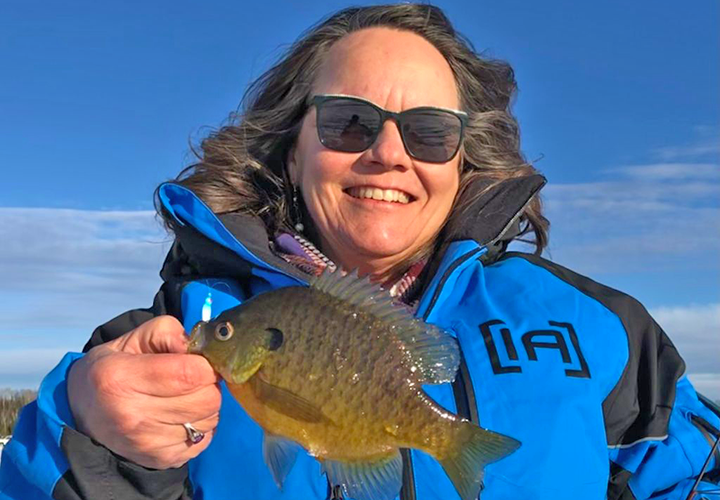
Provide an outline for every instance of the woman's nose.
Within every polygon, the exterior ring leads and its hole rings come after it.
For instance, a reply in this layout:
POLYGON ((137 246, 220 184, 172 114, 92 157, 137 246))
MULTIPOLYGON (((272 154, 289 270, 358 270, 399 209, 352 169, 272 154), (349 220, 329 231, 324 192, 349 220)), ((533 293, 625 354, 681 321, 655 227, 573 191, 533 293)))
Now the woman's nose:
POLYGON ((411 160, 406 151, 404 146, 398 124, 392 120, 386 120, 380 132, 371 148, 374 161, 381 164, 388 169, 399 167, 408 168, 411 160))

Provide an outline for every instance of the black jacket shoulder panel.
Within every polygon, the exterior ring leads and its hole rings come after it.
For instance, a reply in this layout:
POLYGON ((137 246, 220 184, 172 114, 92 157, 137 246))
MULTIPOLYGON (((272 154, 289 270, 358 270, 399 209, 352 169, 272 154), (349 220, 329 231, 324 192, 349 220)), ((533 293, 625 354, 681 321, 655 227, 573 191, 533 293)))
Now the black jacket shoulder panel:
MULTIPOLYGON (((546 179, 542 175, 537 174, 529 176, 509 179, 491 187, 492 181, 481 178, 474 181, 467 189, 479 194, 467 207, 461 210, 461 216, 444 230, 449 234, 451 240, 461 240, 472 239, 482 246, 488 245, 501 239, 505 239, 506 233, 512 225, 522 214, 525 207, 537 194, 546 183, 546 179)), ((517 234, 508 235, 509 240, 517 234)))
MULTIPOLYGON (((241 282, 252 277, 252 264, 233 251, 217 243, 190 226, 183 226, 176 229, 176 241, 180 244, 189 264, 196 274, 204 278, 216 276, 221 277, 231 277, 241 282)), ((304 273, 274 253, 270 247, 270 238, 262 222, 259 218, 237 213, 229 213, 218 216, 220 220, 228 231, 255 257, 273 267, 289 275, 304 279, 308 279, 304 273)), ((163 279, 167 280, 167 276, 162 275, 163 279)))
POLYGON ((651 438, 662 438, 667 435, 669 419, 675 400, 676 384, 685 371, 685 363, 668 337, 639 301, 623 293, 601 284, 538 256, 516 252, 507 252, 500 260, 512 257, 525 259, 534 264, 543 268, 584 294, 598 301, 619 318, 627 335, 629 356, 622 376, 603 403, 603 410, 608 442, 609 446, 629 445, 640 440, 651 438))

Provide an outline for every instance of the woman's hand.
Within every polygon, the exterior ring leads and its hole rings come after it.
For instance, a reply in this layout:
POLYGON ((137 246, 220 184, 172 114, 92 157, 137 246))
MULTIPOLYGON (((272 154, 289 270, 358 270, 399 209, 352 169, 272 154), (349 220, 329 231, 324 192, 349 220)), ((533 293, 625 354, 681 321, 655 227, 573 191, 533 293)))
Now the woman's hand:
POLYGON ((163 469, 180 466, 203 451, 210 443, 218 422, 221 394, 218 384, 219 378, 205 358, 197 355, 186 354, 187 339, 182 326, 173 316, 160 316, 147 322, 116 340, 97 346, 72 365, 68 378, 68 395, 71 409, 79 431, 91 437, 122 457, 148 468, 163 469), (190 423, 199 431, 205 433, 205 438, 197 444, 191 444, 182 423, 190 423))

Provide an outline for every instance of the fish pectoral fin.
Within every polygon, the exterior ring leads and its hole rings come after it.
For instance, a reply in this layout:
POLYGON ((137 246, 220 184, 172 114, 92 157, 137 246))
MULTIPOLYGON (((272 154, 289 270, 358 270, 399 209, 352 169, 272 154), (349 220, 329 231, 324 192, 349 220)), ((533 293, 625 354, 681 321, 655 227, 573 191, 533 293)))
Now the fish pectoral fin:
POLYGON ((267 382, 258 376, 253 376, 250 380, 251 386, 256 397, 271 409, 295 419, 311 423, 332 422, 314 404, 298 395, 286 389, 278 387, 267 382))
POLYGON ((356 500, 391 500, 397 497, 402 485, 402 460, 399 450, 395 451, 372 462, 346 462, 327 460, 322 461, 322 469, 327 475, 331 485, 341 485, 347 495, 356 500))
POLYGON ((284 481, 294 464, 301 446, 294 442, 276 435, 266 432, 264 436, 263 447, 263 457, 273 476, 275 482, 279 489, 282 489, 284 481))

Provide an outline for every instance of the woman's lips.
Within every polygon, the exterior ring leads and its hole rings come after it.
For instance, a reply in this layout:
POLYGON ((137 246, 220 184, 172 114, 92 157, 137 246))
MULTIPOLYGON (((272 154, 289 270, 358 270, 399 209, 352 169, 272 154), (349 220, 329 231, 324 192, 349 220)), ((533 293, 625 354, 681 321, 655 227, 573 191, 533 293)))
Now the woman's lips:
POLYGON ((413 197, 403 191, 392 189, 383 189, 375 187, 361 186, 356 187, 352 187, 345 190, 346 193, 355 198, 362 199, 371 199, 379 201, 393 202, 403 204, 407 204, 412 201, 413 197))

